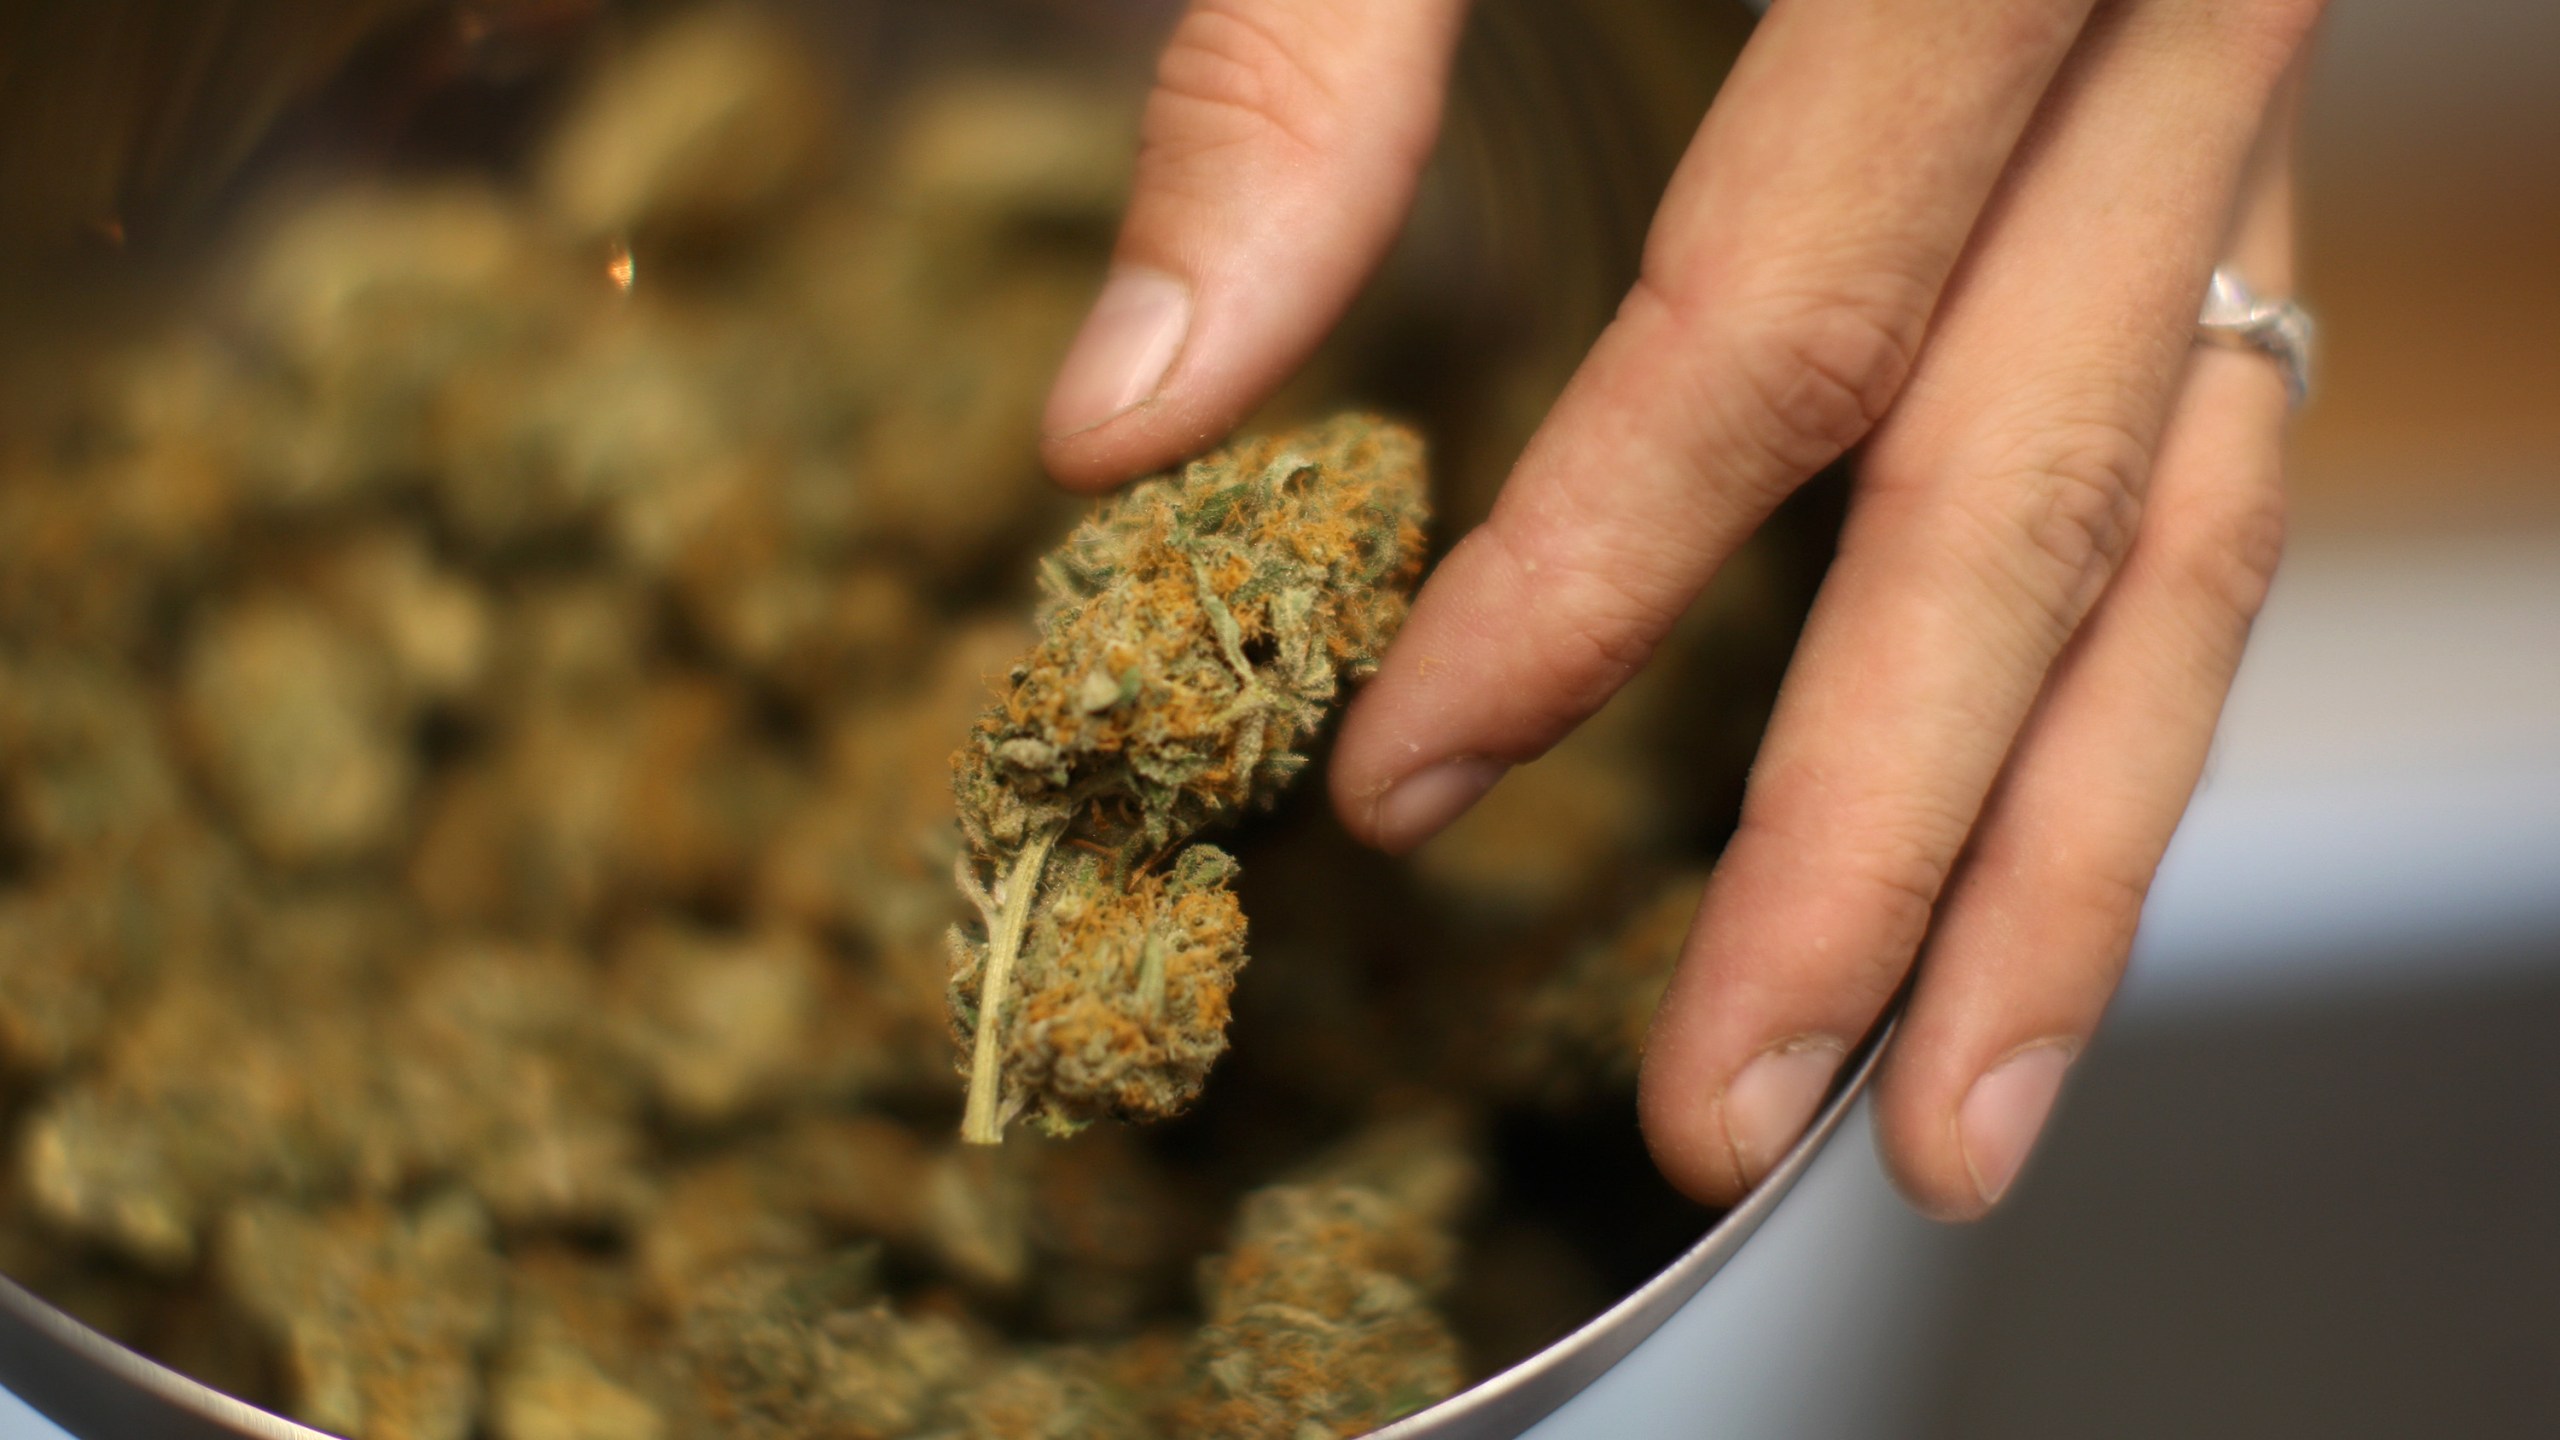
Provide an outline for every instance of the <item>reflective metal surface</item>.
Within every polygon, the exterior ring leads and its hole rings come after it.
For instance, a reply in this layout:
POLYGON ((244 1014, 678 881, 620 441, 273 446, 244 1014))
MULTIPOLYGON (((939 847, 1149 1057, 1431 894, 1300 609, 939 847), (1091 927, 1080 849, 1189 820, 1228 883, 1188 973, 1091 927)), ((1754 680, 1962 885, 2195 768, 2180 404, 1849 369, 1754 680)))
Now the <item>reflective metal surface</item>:
POLYGON ((1720 1218, 1704 1238, 1654 1278, 1575 1332, 1526 1360, 1430 1408, 1373 1433, 1376 1440, 1504 1440, 1522 1434, 1617 1363, 1689 1301, 1721 1269, 1737 1255, 1834 1138, 1869 1083, 1895 1022, 1889 1016, 1842 1068, 1844 1077, 1806 1134, 1743 1202, 1720 1218))

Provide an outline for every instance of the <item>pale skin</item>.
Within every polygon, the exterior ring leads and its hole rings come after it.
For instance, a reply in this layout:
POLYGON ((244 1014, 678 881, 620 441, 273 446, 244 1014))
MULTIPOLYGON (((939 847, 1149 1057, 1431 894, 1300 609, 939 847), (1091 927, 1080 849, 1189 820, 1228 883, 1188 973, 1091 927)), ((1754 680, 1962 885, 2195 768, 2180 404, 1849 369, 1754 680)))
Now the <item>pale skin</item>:
MULTIPOLYGON (((2286 114, 2320 0, 1777 0, 1751 40, 1659 205, 1639 281, 1522 454, 1494 510, 1427 580, 1401 637, 1344 719, 1329 786, 1345 825, 1390 852, 1414 847, 1608 701, 1735 548, 1812 472, 1850 453, 1855 487, 1841 546, 1786 679, 1745 803, 1653 1029, 1642 1074, 1641 1119, 1664 1174, 1700 1200, 1732 1201, 1801 1133, 1844 1057, 1910 975, 1911 998, 1876 1091, 1880 1144, 1899 1185, 1928 1214, 1978 1217, 2007 1193, 2120 977, 2147 887, 2189 797, 2281 543, 2282 376, 2266 357, 2192 344, 2209 272, 2228 263, 2264 295, 2291 292, 2286 114)), ((1389 246, 1434 139, 1464 0, 1195 0, 1165 50, 1112 278, 1052 391, 1044 455, 1062 483, 1099 490, 1197 451, 1221 437, 1304 361, 1389 246)))

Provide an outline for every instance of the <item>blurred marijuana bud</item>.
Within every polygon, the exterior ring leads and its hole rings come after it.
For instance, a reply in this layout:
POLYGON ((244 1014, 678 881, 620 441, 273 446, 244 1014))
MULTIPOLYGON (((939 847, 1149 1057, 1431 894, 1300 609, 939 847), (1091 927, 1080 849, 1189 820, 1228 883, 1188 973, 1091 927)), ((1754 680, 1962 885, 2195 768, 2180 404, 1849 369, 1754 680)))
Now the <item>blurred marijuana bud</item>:
POLYGON ((1138 484, 1099 509, 1041 564, 1040 639, 955 759, 955 792, 970 853, 958 863, 959 885, 980 910, 979 934, 955 930, 954 1029, 971 1054, 963 1139, 992 1145, 1019 1114, 1062 1132, 1103 1116, 1158 1119, 1187 1107, 1225 1043, 1228 997, 1243 960, 1243 915, 1229 886, 1235 862, 1211 846, 1173 853, 1203 829, 1270 802, 1306 762, 1301 750, 1349 678, 1365 677, 1401 622, 1420 568, 1426 503, 1421 444, 1410 431, 1356 414, 1230 447, 1138 484))
POLYGON ((422 1440, 463 1440, 474 1432, 480 1385, 476 1356, 500 1324, 504 1282, 489 1217, 467 1194, 448 1192, 428 1199, 411 1213, 368 1202, 314 1215, 271 1201, 253 1201, 230 1214, 223 1230, 221 1260, 228 1286, 250 1323, 276 1340, 291 1410, 301 1419, 334 1432, 422 1440))
POLYGON ((1632 1094, 1654 1013, 1677 965, 1707 884, 1707 871, 1700 867, 1662 879, 1608 931, 1581 943, 1554 961, 1550 971, 1514 999, 1498 1027, 1501 1049, 1494 1060, 1493 1082, 1503 1094, 1531 1100, 1550 1109, 1565 1109, 1596 1098, 1632 1094))
POLYGON ((1446 1232, 1384 1194, 1353 1183, 1267 1186, 1244 1199, 1228 1252, 1205 1263, 1201 1272, 1206 1321, 1188 1346, 1186 1378, 1170 1415, 1173 1433, 1247 1440, 1302 1440, 1359 1435, 1453 1394, 1463 1381, 1457 1343, 1429 1300, 1450 1273, 1455 1245, 1446 1232))
POLYGON ((704 1409, 721 1434, 740 1440, 792 1440, 819 1436, 858 1440, 910 1435, 920 1432, 939 1400, 981 1364, 983 1337, 947 1315, 901 1315, 877 1292, 875 1248, 855 1246, 813 1267, 786 1261, 745 1261, 720 1279, 689 1309, 678 1327, 677 1347, 691 1366, 704 1409))

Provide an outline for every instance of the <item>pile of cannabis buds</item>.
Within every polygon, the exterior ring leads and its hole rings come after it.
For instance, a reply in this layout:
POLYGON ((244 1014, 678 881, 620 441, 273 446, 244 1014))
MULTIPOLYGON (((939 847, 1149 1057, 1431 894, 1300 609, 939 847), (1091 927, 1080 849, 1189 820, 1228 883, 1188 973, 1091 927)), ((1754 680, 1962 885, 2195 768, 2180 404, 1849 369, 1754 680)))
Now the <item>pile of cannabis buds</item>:
POLYGON ((1128 158, 1118 107, 1020 77, 941 82, 910 97, 858 164, 801 44, 749 13, 683 16, 602 71, 520 178, 344 186, 267 203, 188 319, 118 348, 73 418, 0 456, 0 1037, 9 1109, 0 1270, 147 1354, 336 1433, 405 1439, 1347 1436, 1451 1394, 1486 1353, 1461 1350, 1468 1258, 1546 1334, 1607 1299, 1552 1238, 1471 1239, 1493 1109, 1626 1095, 1642 1030, 1695 892, 1694 862, 1633 862, 1659 830, 1645 752, 1602 723, 1407 867, 1388 867, 1305 818, 1234 859, 1192 834, 1268 805, 1330 706, 1392 632, 1420 563, 1421 454, 1410 433, 1353 417, 1238 445, 1077 520, 1037 474, 1032 428, 1049 369, 1091 292, 1128 158), (1284 1097, 1169 1144, 1124 1123, 1188 1108, 1223 1048, 1250 908, 1273 1036, 1233 1085, 1284 1097), (1380 999, 1357 976, 1379 944, 1452 962, 1380 999), (1357 897, 1386 885, 1400 930, 1357 897))

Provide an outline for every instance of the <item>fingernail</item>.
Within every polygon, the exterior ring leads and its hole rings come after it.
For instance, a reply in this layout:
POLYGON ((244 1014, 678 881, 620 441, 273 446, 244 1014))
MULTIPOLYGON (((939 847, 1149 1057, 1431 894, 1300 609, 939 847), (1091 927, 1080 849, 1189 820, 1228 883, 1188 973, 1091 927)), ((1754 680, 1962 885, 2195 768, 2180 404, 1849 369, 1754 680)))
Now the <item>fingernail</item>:
POLYGON ((1721 1108, 1727 1143, 1737 1175, 1746 1185, 1758 1182, 1805 1131, 1827 1093, 1846 1052, 1845 1044, 1826 1036, 1803 1036, 1779 1043, 1757 1056, 1728 1085, 1721 1108))
POLYGON ((1181 348, 1193 312, 1190 289, 1180 278, 1149 268, 1124 265, 1114 270, 1069 349, 1047 403, 1042 427, 1050 437, 1068 434, 1097 426, 1152 396, 1181 348))
POLYGON ((1380 796, 1373 815, 1373 835, 1376 845, 1392 854, 1402 854, 1432 837, 1460 816, 1497 783, 1509 768, 1500 762, 1476 757, 1462 757, 1437 763, 1396 783, 1380 796))
POLYGON ((2011 1054, 1975 1082, 1959 1110, 1959 1138, 1964 1160, 1979 1196, 1986 1205, 1997 1203, 2012 1185, 2056 1101, 2062 1081, 2077 1052, 2075 1042, 2060 1040, 2039 1043, 2011 1054))

